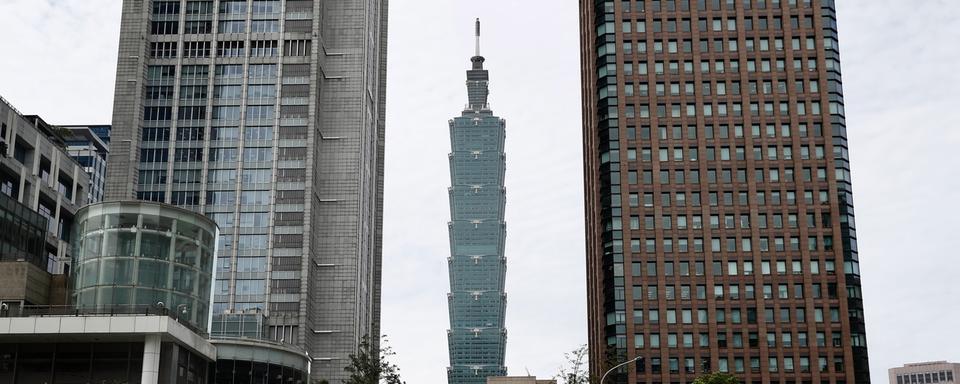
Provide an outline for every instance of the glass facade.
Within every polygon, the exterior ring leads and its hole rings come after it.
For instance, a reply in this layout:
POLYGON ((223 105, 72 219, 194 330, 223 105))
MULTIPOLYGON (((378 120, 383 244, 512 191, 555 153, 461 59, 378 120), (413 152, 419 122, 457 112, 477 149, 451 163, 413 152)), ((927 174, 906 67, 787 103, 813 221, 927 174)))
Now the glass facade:
POLYGON ((153 203, 139 202, 110 202, 87 206, 78 211, 74 248, 74 302, 79 307, 105 307, 121 305, 156 305, 163 302, 163 307, 177 312, 177 317, 201 329, 207 330, 210 308, 214 257, 219 230, 214 223, 205 217, 176 208, 153 203))
POLYGON ((264 315, 258 311, 254 313, 228 314, 213 314, 212 328, 210 332, 211 337, 216 338, 244 338, 256 340, 266 339, 266 334, 265 330, 266 324, 266 319, 264 315))
POLYGON ((236 360, 226 360, 218 359, 216 365, 215 384, 303 384, 308 382, 308 376, 305 371, 281 365, 258 361, 236 360))
MULTIPOLYGON (((218 384, 304 384, 310 382, 308 373, 309 355, 302 350, 292 346, 274 342, 264 341, 258 341, 242 338, 220 338, 212 340, 217 349, 217 360, 215 368, 215 377, 211 382, 218 384)), ((235 318, 227 320, 239 320, 235 318)))
MULTIPOLYGON (((53 384, 120 383, 142 383, 143 377, 145 343, 141 340, 128 342, 20 342, 0 343, 0 383, 11 384, 28 384, 49 383, 53 384)), ((147 354, 154 359, 159 358, 160 377, 155 377, 153 383, 176 384, 203 384, 213 382, 215 363, 183 346, 168 342, 160 344, 160 356, 147 354)), ((254 383, 267 383, 267 381, 254 381, 254 383)), ((130 337, 116 336, 122 340, 130 337)), ((284 381, 283 383, 297 383, 294 381, 284 381)))
POLYGON ((451 251, 449 262, 451 292, 448 296, 451 328, 448 332, 450 363, 448 378, 450 384, 485 384, 487 376, 506 376, 504 361, 506 338, 505 320, 506 296, 504 291, 506 263, 504 252, 506 225, 504 220, 505 198, 504 176, 505 172, 505 121, 494 115, 487 104, 489 74, 483 67, 484 58, 478 55, 472 58, 473 68, 467 72, 467 80, 469 104, 462 114, 450 122, 452 152, 449 156, 452 185, 449 189, 451 220, 449 224, 451 251))
POLYGON ((87 189, 88 197, 88 203, 96 203, 102 201, 103 197, 108 155, 108 147, 110 126, 63 126, 65 137, 66 151, 73 159, 79 163, 89 177, 89 185, 87 189))
POLYGON ((304 218, 294 221, 289 213, 303 211, 306 197, 292 198, 290 192, 305 190, 309 97, 311 39, 285 40, 282 32, 297 32, 299 39, 312 30, 313 4, 295 4, 306 19, 286 23, 286 30, 281 30, 282 1, 252 1, 190 2, 182 9, 177 2, 153 1, 150 44, 160 47, 151 58, 147 76, 137 193, 137 199, 168 203, 208 215, 223 231, 216 278, 223 288, 214 298, 215 313, 256 308, 289 313, 294 319, 301 309, 299 292, 269 296, 265 288, 272 283, 267 269, 268 259, 291 258, 280 262, 301 264, 304 218), (288 220, 276 221, 285 240, 279 247, 269 247, 270 219, 286 215, 288 220), (173 43, 179 34, 200 40, 166 52, 162 46, 173 43), (254 247, 242 247, 250 235, 266 239, 254 247), (188 20, 182 28, 177 24, 185 13, 188 20), (294 52, 288 48, 303 45, 300 51, 294 52), (308 22, 306 29, 295 29, 304 22, 308 22))
POLYGON ((586 177, 588 273, 591 371, 601 375, 609 363, 642 357, 636 368, 616 374, 611 382, 687 382, 706 372, 730 372, 746 383, 777 382, 870 383, 850 176, 834 0, 598 0, 581 2, 585 173, 586 177))
POLYGON ((48 272, 50 260, 45 251, 46 238, 45 237, 46 219, 22 204, 0 192, 0 262, 26 261, 48 272))
POLYGON ((52 383, 140 383, 143 364, 144 342, 116 343, 50 343, 35 342, 31 343, 0 343, 0 383, 21 384, 52 383))

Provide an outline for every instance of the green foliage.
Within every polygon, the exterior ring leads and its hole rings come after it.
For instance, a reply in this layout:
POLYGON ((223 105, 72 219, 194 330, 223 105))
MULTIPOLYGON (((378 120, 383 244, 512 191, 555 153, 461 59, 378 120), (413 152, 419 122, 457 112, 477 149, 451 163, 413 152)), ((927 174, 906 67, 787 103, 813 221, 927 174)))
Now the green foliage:
POLYGON ((694 380, 692 384, 740 384, 739 380, 734 376, 728 374, 720 373, 710 373, 701 376, 694 380))
POLYGON ((594 380, 590 379, 588 363, 589 353, 587 345, 582 345, 573 351, 563 354, 567 364, 561 367, 558 373, 554 378, 558 384, 591 384, 594 380))
MULTIPOLYGON (((350 364, 343 369, 351 375, 348 379, 342 381, 343 384, 405 384, 401 379, 399 373, 399 369, 396 365, 389 362, 387 358, 396 355, 389 346, 381 347, 371 342, 368 336, 364 336, 360 342, 358 352, 349 356, 350 364)), ((385 335, 381 344, 385 345, 387 341, 385 335)))

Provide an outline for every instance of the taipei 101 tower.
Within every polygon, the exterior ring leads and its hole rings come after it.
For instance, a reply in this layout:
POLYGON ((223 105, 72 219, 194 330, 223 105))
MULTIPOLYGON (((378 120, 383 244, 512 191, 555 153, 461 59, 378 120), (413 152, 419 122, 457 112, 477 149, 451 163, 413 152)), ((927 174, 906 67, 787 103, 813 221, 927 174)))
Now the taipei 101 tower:
POLYGON ((488 376, 506 376, 504 361, 507 333, 504 325, 506 302, 505 283, 506 261, 504 250, 506 227, 504 219, 505 201, 504 175, 505 171, 505 121, 494 115, 488 103, 489 73, 483 67, 485 59, 480 54, 480 21, 476 20, 476 55, 471 58, 472 68, 467 73, 468 103, 462 114, 449 121, 452 151, 449 156, 452 185, 449 189, 451 217, 449 228, 451 255, 448 260, 449 264, 451 291, 448 295, 450 324, 448 335, 450 362, 448 369, 448 384, 484 384, 488 376))

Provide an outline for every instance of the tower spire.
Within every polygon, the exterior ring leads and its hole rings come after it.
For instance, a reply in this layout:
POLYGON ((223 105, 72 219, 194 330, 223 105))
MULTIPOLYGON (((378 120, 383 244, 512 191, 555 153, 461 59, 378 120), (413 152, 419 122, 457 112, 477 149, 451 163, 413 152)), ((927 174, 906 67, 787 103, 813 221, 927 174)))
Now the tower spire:
POLYGON ((481 25, 480 20, 478 17, 476 20, 475 38, 476 36, 476 52, 475 56, 479 57, 480 55, 481 57, 480 50, 480 45, 481 25))
POLYGON ((475 70, 483 70, 483 63, 485 60, 481 54, 480 45, 480 41, 481 27, 480 20, 481 19, 477 18, 475 24, 475 38, 476 42, 475 49, 475 55, 470 59, 473 64, 472 69, 475 70))

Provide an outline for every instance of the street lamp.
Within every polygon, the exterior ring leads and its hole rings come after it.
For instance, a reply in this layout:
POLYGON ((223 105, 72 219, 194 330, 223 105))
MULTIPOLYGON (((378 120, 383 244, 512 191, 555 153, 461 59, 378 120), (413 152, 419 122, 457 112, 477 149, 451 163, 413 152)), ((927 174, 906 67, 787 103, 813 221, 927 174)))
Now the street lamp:
POLYGON ((642 356, 638 356, 630 360, 619 364, 611 368, 607 371, 604 374, 598 384, 603 384, 605 378, 612 372, 626 365, 634 362, 638 360, 642 359, 642 356))

